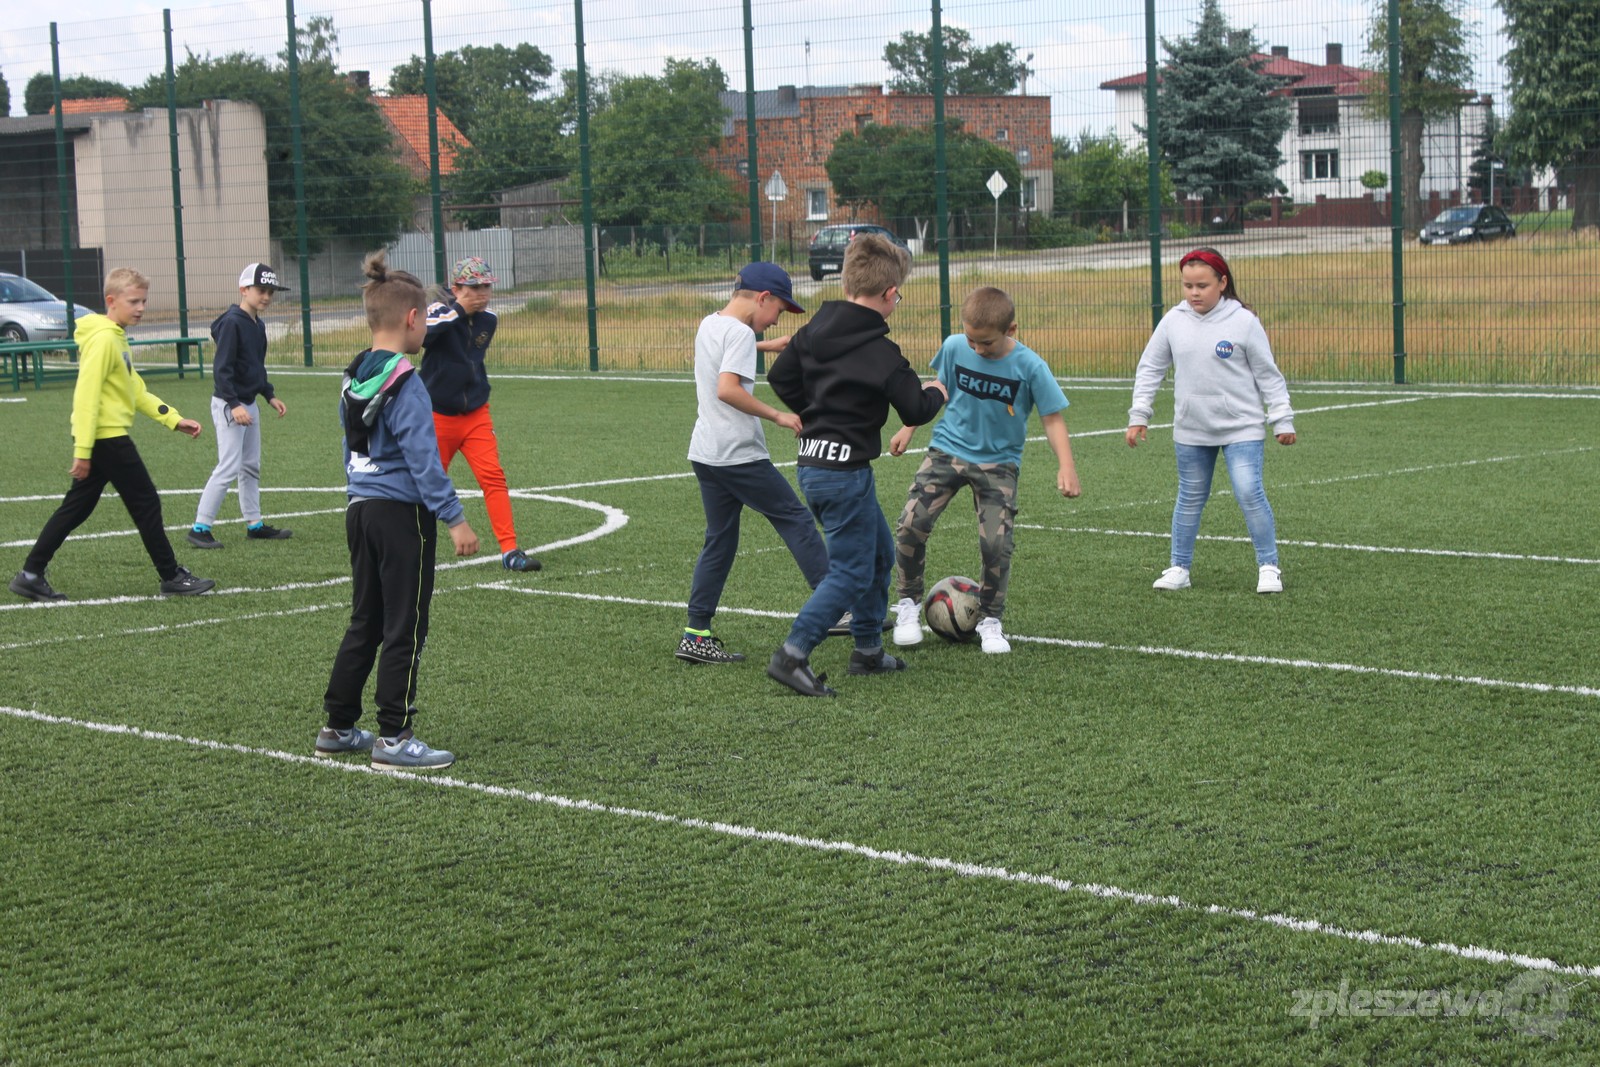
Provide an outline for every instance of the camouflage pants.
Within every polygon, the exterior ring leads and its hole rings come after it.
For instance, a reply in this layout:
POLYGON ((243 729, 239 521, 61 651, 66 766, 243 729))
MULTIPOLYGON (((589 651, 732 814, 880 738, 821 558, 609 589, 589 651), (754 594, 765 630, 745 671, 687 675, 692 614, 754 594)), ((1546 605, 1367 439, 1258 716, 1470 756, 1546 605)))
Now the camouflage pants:
POLYGON ((927 541, 938 518, 964 485, 971 486, 978 525, 982 563, 980 602, 983 617, 1001 618, 1004 610, 1014 538, 1018 473, 1018 465, 1009 463, 981 464, 968 462, 931 447, 916 474, 896 528, 897 598, 923 599, 927 541))

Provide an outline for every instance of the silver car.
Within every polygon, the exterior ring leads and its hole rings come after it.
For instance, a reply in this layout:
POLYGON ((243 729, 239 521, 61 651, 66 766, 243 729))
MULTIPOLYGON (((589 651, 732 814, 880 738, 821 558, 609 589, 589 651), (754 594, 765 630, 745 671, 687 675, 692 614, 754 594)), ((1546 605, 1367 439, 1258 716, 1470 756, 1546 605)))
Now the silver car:
MULTIPOLYGON (((68 339, 66 303, 25 277, 0 271, 0 343, 58 340, 68 339)), ((91 314, 91 309, 74 304, 75 319, 91 314)))

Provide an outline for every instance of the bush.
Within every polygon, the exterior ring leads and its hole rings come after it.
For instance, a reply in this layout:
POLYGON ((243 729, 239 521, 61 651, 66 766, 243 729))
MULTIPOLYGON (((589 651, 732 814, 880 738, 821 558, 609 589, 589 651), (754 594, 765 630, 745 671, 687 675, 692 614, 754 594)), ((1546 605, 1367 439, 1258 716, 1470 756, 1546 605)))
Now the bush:
POLYGON ((1268 200, 1258 199, 1247 202, 1243 209, 1244 218, 1251 221, 1271 218, 1272 206, 1268 200))
POLYGON ((1068 247, 1089 244, 1095 239, 1089 231, 1063 218, 1035 215, 1029 218, 1027 233, 1027 247, 1038 249, 1068 247))

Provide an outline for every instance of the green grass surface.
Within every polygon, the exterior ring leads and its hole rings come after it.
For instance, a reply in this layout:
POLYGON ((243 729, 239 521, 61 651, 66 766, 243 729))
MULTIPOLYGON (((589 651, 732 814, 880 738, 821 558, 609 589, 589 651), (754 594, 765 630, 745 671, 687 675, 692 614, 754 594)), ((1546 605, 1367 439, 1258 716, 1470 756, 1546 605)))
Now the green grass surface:
MULTIPOLYGON (((422 672, 419 735, 460 755, 445 784, 391 779, 308 757, 349 594, 333 377, 281 371, 276 379, 291 416, 265 422, 265 506, 293 541, 246 543, 230 496, 216 552, 178 551, 219 592, 167 602, 118 502, 108 498, 49 571, 73 604, 0 610, 0 781, 0 1063, 17 1063, 1591 1063, 1600 1056, 1595 977, 1556 973, 1569 1004, 1552 1037, 1531 1036, 1509 1015, 1306 1018, 1296 991, 1496 992, 1525 979, 1526 969, 1428 946, 1472 946, 1600 969, 1596 606, 1596 397, 1295 389, 1300 444, 1268 451, 1267 484, 1282 543, 1286 593, 1259 598, 1247 542, 1203 539, 1189 592, 1156 595, 1176 478, 1166 430, 1136 451, 1121 443, 1127 388, 1067 385, 1082 499, 1060 499, 1045 444, 1028 446, 1004 657, 928 639, 901 676, 847 678, 847 642, 827 641, 813 659, 839 683, 837 701, 804 700, 764 678, 762 667, 806 589, 772 529, 750 520, 715 629, 750 663, 694 668, 671 658, 704 525, 683 454, 695 411, 686 381, 496 379, 493 409, 512 486, 626 513, 620 529, 541 554, 544 572, 510 577, 494 561, 442 569, 422 672), (1248 911, 1423 942, 1381 943, 1267 923, 1248 911)), ((0 522, 14 570, 67 485, 69 389, 57 387, 0 406, 7 449, 0 522)), ((176 528, 189 520, 215 450, 144 422, 134 432, 176 528)), ((517 499, 517 524, 530 547, 585 537, 605 515, 533 493, 517 499)), ((958 503, 932 537, 929 578, 978 567, 971 512, 958 503)), ((1243 539, 1243 524, 1220 472, 1201 536, 1243 539)), ((876 464, 884 509, 896 514, 918 458, 876 464)), ((152 381, 183 412, 204 415, 208 383, 152 381)), ((771 432, 775 459, 793 460, 793 442, 771 432)), ((481 500, 467 500, 469 518, 488 541, 481 500)))

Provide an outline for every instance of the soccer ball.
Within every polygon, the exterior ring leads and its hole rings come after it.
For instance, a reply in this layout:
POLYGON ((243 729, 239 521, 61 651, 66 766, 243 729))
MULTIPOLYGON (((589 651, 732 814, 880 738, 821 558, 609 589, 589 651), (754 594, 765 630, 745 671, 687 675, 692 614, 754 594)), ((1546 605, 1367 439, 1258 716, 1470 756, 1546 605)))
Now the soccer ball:
POLYGON ((941 580, 934 585, 924 604, 924 613, 927 624, 933 632, 946 640, 959 643, 972 640, 980 618, 979 585, 967 577, 951 576, 941 580))

